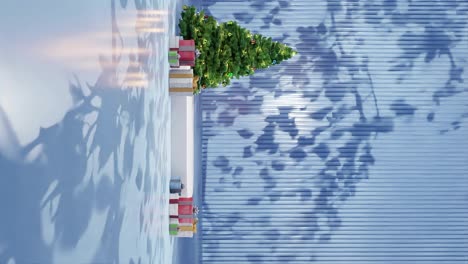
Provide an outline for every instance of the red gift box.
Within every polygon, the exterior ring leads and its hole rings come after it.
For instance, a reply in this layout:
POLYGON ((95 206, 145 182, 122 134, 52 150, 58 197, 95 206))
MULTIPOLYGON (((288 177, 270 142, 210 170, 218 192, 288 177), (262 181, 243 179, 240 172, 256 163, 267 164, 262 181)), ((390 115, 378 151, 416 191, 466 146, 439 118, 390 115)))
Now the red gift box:
POLYGON ((179 221, 179 223, 186 223, 193 224, 194 219, 192 214, 188 214, 190 215, 179 215, 178 219, 179 221))
POLYGON ((181 205, 179 202, 178 210, 178 214, 181 215, 189 215, 193 214, 193 206, 192 204, 186 205, 181 205))
POLYGON ((179 51, 180 58, 178 58, 182 61, 188 61, 195 60, 195 52, 191 51, 179 51))
POLYGON ((179 204, 193 204, 193 197, 179 197, 179 204))
POLYGON ((179 51, 190 51, 194 52, 195 50, 195 44, 194 40, 179 40, 179 51))
POLYGON ((179 50, 179 46, 180 38, 179 36, 170 36, 169 39, 169 47, 171 51, 177 51, 179 50))
POLYGON ((195 66, 195 62, 193 61, 180 61, 180 65, 183 66, 189 66, 193 67, 195 66))

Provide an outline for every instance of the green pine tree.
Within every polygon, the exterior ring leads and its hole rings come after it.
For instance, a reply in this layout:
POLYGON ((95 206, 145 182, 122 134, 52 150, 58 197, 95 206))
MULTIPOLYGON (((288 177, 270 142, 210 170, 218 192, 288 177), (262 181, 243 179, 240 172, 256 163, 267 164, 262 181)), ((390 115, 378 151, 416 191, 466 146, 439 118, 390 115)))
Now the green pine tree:
POLYGON ((200 77, 199 82, 198 91, 202 88, 215 88, 221 85, 226 86, 230 84, 232 78, 237 78, 254 74, 255 70, 266 68, 279 63, 290 58, 296 54, 294 50, 283 44, 272 40, 259 34, 254 34, 238 25, 235 21, 231 21, 219 24, 213 17, 206 16, 203 11, 197 12, 195 7, 184 6, 179 23, 180 33, 184 39, 194 39, 196 47, 200 52, 200 56, 196 60, 194 70, 194 74, 200 77))

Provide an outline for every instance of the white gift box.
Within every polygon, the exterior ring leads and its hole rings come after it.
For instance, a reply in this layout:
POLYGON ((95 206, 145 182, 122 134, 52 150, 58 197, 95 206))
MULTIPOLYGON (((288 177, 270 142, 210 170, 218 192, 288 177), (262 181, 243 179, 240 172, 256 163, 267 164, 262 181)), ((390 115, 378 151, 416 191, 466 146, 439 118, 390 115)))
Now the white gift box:
POLYGON ((180 231, 177 233, 177 237, 193 237, 193 232, 187 231, 180 231))
POLYGON ((174 216, 178 215, 178 204, 169 204, 169 215, 174 216))
POLYGON ((169 38, 169 48, 172 50, 178 50, 179 48, 179 42, 181 38, 178 36, 172 36, 170 37, 169 38))
POLYGON ((193 82, 193 78, 171 78, 170 81, 170 88, 191 88, 193 87, 192 82, 193 82))
POLYGON ((194 70, 189 67, 182 67, 180 68, 170 69, 169 80, 169 84, 170 92, 173 93, 193 93, 193 71, 194 70))

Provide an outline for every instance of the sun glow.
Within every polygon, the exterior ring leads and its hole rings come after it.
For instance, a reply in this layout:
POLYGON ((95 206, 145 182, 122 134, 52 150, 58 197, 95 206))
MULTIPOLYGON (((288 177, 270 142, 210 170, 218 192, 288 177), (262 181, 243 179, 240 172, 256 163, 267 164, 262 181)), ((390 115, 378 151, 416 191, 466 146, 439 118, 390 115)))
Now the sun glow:
POLYGON ((34 54, 39 54, 45 61, 61 65, 64 70, 79 74, 85 72, 99 72, 105 68, 108 69, 109 64, 103 65, 101 58, 106 58, 111 65, 111 68, 117 68, 118 78, 124 87, 148 87, 149 82, 147 74, 141 73, 134 73, 128 74, 127 67, 139 67, 141 62, 141 57, 148 57, 155 56, 156 49, 143 41, 148 41, 152 38, 158 38, 158 35, 167 31, 167 21, 168 10, 146 10, 144 11, 124 11, 118 14, 115 25, 108 29, 102 28, 89 32, 58 36, 52 39, 48 39, 46 43, 39 43, 35 44, 30 47, 34 54))

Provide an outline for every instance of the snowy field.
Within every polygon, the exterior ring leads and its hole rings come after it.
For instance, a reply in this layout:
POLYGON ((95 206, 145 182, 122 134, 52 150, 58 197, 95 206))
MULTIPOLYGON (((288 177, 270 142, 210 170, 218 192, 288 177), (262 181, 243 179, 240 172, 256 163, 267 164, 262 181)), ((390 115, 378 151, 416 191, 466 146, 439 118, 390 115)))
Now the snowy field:
POLYGON ((166 53, 169 35, 174 34, 176 1, 165 0, 59 1, 31 1, 27 7, 16 1, 5 1, 0 9, 0 215, 0 263, 170 263, 172 259, 172 241, 167 231, 168 184, 170 176, 169 96, 167 89, 168 66, 166 53))

